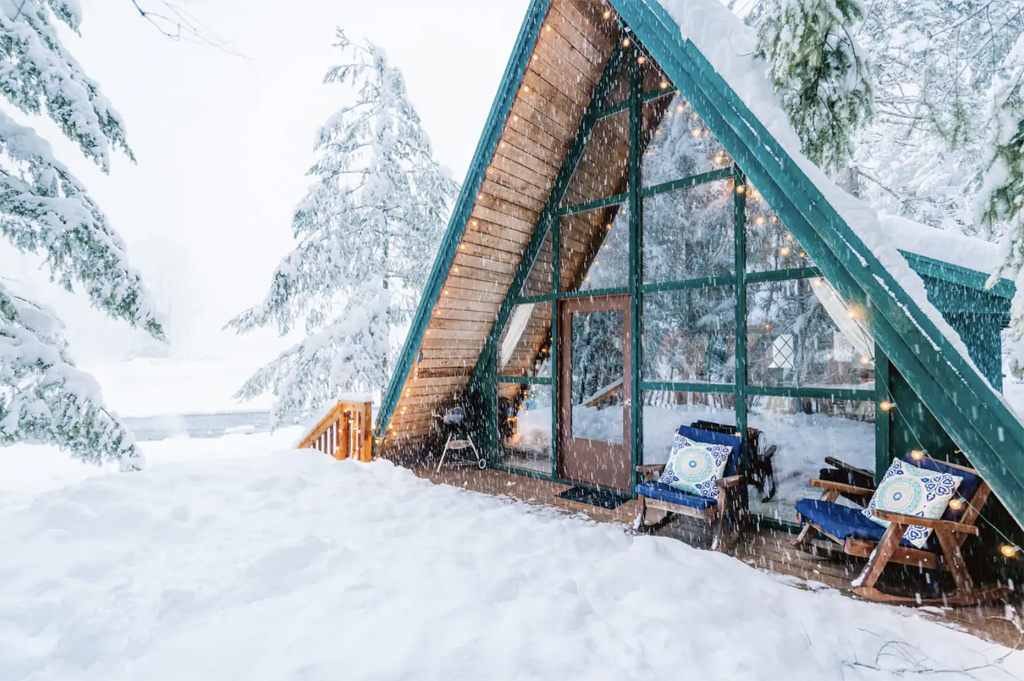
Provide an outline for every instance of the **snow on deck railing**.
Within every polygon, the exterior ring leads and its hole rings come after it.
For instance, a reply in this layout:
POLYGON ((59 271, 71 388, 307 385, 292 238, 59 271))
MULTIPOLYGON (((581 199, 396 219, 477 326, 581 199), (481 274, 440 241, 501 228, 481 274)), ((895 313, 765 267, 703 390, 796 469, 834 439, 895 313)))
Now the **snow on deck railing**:
POLYGON ((351 458, 359 461, 368 462, 372 460, 372 431, 373 425, 372 402, 368 399, 357 401, 342 401, 332 408, 297 446, 298 449, 311 448, 340 460, 351 458))

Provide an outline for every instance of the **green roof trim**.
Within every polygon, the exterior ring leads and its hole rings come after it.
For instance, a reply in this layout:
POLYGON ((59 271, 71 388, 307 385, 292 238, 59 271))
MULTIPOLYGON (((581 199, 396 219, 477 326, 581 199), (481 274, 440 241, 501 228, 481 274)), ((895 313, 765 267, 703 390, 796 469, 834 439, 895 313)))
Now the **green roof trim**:
POLYGON ((1014 283, 1007 279, 999 279, 994 287, 988 288, 987 283, 990 277, 982 272, 902 250, 900 252, 914 271, 923 276, 928 276, 992 295, 1003 299, 1012 300, 1016 289, 1014 283))

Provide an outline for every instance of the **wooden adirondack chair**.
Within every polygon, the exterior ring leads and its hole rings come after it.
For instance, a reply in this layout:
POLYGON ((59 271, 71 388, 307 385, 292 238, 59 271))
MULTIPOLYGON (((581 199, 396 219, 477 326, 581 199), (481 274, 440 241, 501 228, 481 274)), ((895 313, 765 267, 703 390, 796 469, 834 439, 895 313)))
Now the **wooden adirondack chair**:
POLYGON ((1004 597, 1013 590, 1008 586, 975 587, 960 550, 969 535, 978 535, 977 519, 990 494, 989 486, 974 469, 929 459, 918 461, 908 454, 903 460, 912 465, 962 477, 958 497, 969 501, 947 508, 941 519, 930 519, 879 510, 873 511, 873 516, 891 522, 886 529, 864 516, 860 510, 835 503, 840 495, 857 500, 865 507, 876 490, 829 480, 811 479, 811 486, 824 490, 819 500, 806 499, 797 503, 796 508, 804 526, 794 545, 803 549, 813 538, 813 533, 817 531, 839 546, 846 555, 869 558, 866 565, 852 584, 853 593, 873 601, 910 605, 968 605, 1004 597), (931 570, 949 570, 956 586, 955 592, 932 598, 889 594, 877 589, 876 584, 884 569, 890 562, 931 570), (925 549, 919 549, 902 540, 908 528, 915 525, 930 528, 934 531, 925 549))
POLYGON ((741 438, 735 435, 717 433, 686 426, 680 426, 677 433, 695 441, 728 445, 732 450, 722 478, 717 481, 719 491, 717 500, 688 493, 657 481, 657 477, 664 471, 666 464, 639 466, 635 470, 645 478, 634 488, 638 496, 639 512, 633 528, 638 531, 653 531, 662 526, 675 514, 701 519, 713 525, 714 531, 712 550, 724 551, 724 532, 726 519, 742 508, 742 502, 739 493, 745 485, 745 477, 738 473, 741 438), (647 524, 645 520, 647 508, 665 511, 666 515, 655 523, 647 524))

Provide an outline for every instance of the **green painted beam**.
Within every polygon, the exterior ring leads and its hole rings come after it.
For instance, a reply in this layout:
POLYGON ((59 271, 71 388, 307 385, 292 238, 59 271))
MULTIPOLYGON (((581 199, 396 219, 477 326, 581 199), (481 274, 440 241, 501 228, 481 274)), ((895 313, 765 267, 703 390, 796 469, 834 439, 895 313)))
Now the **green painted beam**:
POLYGON ((562 208, 555 212, 557 216, 562 217, 581 213, 607 207, 618 204, 625 203, 628 199, 628 192, 609 197, 595 200, 562 208))
POLYGON ((635 469, 643 461, 643 408, 640 383, 643 363, 642 324, 643 290, 643 235, 642 231, 643 199, 640 190, 643 185, 642 176, 642 146, 643 124, 642 71, 637 59, 640 53, 635 47, 629 58, 630 94, 630 138, 628 172, 629 200, 629 281, 631 312, 630 341, 631 384, 630 407, 630 443, 632 480, 631 491, 637 482, 635 469))
POLYGON ((731 178, 733 175, 733 167, 732 166, 689 177, 643 188, 640 195, 644 198, 662 193, 693 187, 697 185, 709 182, 731 178))
POLYGON ((731 394, 737 391, 735 384, 717 384, 690 382, 654 381, 641 380, 637 383, 643 391, 678 392, 712 393, 717 394, 731 394))
POLYGON ((388 386, 383 396, 376 420, 375 437, 379 438, 386 433, 407 376, 411 371, 434 307, 439 297, 473 207, 488 166, 498 143, 501 132, 515 98, 530 55, 536 43, 550 0, 531 0, 514 48, 486 122, 466 179, 462 187, 409 331, 388 386))

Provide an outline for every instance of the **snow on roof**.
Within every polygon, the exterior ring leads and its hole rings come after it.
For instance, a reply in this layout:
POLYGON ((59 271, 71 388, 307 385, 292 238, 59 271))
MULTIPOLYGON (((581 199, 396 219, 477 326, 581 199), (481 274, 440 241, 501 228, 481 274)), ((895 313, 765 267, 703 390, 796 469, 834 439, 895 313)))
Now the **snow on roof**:
POLYGON ((901 250, 991 275, 997 270, 1000 261, 999 248, 997 244, 968 236, 956 231, 939 229, 901 217, 887 214, 880 214, 878 220, 895 247, 901 250))
MULTIPOLYGON (((767 74, 767 63, 755 55, 756 32, 718 0, 649 0, 661 5, 681 28, 683 38, 690 40, 747 107, 758 119, 832 207, 935 326, 986 383, 991 387, 969 356, 967 349, 957 333, 928 300, 923 281, 910 267, 899 251, 907 242, 918 246, 934 239, 923 238, 917 228, 927 228, 911 221, 882 216, 868 204, 848 194, 832 182, 823 171, 802 154, 800 141, 767 74), (907 241, 888 232, 894 224, 907 241)), ((938 259, 947 261, 954 253, 944 250, 938 259)), ((971 252, 984 250, 971 241, 971 252)), ((863 263, 867 263, 861 254, 857 254, 863 263)), ((939 232, 949 238, 955 235, 939 232)), ((856 253, 856 244, 849 245, 856 253)), ((991 271, 991 265, 981 271, 991 271)))

